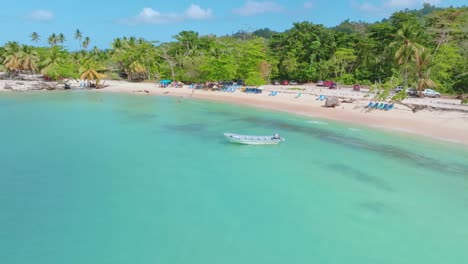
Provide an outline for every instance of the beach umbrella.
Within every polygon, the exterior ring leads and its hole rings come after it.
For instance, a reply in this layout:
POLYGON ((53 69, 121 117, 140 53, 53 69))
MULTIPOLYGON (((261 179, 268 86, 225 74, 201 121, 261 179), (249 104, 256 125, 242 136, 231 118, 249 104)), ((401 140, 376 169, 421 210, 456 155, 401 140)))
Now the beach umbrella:
POLYGON ((161 80, 160 83, 163 84, 167 84, 172 82, 173 81, 169 80, 165 79, 167 80, 161 80))

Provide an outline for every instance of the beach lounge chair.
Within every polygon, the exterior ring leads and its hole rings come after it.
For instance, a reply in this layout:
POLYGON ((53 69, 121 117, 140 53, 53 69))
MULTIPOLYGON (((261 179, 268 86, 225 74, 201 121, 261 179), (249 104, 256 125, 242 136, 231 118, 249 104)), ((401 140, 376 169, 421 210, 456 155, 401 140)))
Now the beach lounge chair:
POLYGON ((272 91, 269 95, 269 96, 273 96, 277 95, 278 92, 276 91, 272 91))
POLYGON ((301 95, 303 94, 299 93, 294 97, 297 98, 301 97, 301 95))
POLYGON ((378 104, 380 103, 376 103, 373 107, 375 109, 377 109, 381 106, 379 105, 383 105, 383 103, 378 104))
POLYGON ((385 111, 392 110, 394 108, 394 104, 391 104, 389 105, 385 108, 384 109, 385 111))
POLYGON ((365 106, 365 108, 367 108, 372 107, 373 103, 374 102, 369 102, 368 105, 365 106))
POLYGON ((375 108, 380 104, 377 102, 375 103, 368 108, 375 108))
POLYGON ((324 95, 320 95, 316 100, 322 101, 326 99, 327 97, 324 95))
POLYGON ((383 109, 389 105, 387 104, 382 104, 380 105, 379 105, 378 109, 382 110, 383 109))

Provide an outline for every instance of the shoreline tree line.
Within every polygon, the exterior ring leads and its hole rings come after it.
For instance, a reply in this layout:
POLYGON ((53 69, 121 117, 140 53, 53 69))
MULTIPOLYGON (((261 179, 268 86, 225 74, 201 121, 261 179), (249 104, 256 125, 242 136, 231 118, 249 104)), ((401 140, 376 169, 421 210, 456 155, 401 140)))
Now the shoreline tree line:
POLYGON ((208 35, 202 36, 194 31, 183 31, 174 36, 173 41, 165 43, 132 37, 115 38, 108 49, 91 48, 92 40, 77 28, 72 39, 68 40, 63 33, 42 36, 36 32, 29 34, 34 45, 21 44, 17 42, 8 42, 0 48, 0 70, 14 74, 20 72, 39 73, 52 80, 67 78, 98 80, 104 77, 115 79, 123 78, 132 81, 142 81, 152 79, 169 79, 190 83, 213 81, 242 80, 248 85, 261 85, 277 80, 295 80, 299 82, 312 82, 330 79, 343 84, 360 84, 374 86, 386 93, 397 85, 422 89, 432 87, 446 94, 459 94, 468 93, 468 7, 451 8, 438 8, 426 3, 421 9, 395 12, 388 18, 374 23, 354 22, 347 20, 332 28, 306 21, 294 23, 291 28, 283 32, 276 32, 266 28, 251 32, 241 31, 231 35, 222 36, 208 35), (65 43, 78 42, 78 50, 66 50, 65 43), (42 38, 46 38, 48 46, 36 46, 42 38))

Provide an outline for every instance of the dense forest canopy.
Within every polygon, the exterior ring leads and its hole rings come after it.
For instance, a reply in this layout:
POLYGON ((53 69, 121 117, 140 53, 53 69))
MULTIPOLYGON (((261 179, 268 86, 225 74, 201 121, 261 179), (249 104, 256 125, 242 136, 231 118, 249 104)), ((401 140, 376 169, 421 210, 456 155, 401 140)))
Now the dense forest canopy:
POLYGON ((355 22, 347 20, 332 28, 306 21, 294 23, 291 28, 283 32, 276 32, 266 28, 256 30, 252 32, 242 31, 227 36, 201 35, 194 31, 183 31, 174 36, 172 42, 164 43, 131 37, 115 38, 108 49, 91 48, 92 40, 77 29, 74 36, 65 36, 61 33, 44 36, 36 32, 30 33, 31 41, 36 43, 43 38, 47 38, 48 46, 42 47, 11 42, 6 43, 0 50, 1 71, 40 73, 52 79, 71 78, 123 78, 133 81, 142 81, 148 79, 171 79, 188 83, 243 79, 247 85, 259 85, 285 79, 306 82, 329 79, 345 84, 359 83, 386 86, 405 85, 419 88, 434 87, 445 93, 467 93, 468 39, 468 8, 437 8, 427 3, 420 10, 406 10, 394 13, 388 18, 375 23, 355 22), (73 51, 65 49, 66 43, 79 43, 79 50, 73 51))

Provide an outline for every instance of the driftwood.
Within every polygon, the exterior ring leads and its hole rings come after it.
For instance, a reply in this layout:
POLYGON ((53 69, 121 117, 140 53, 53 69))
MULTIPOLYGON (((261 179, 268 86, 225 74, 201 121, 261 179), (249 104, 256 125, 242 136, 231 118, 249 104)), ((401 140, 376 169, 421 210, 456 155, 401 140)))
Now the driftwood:
POLYGON ((50 90, 55 90, 57 88, 58 84, 59 83, 53 82, 41 82, 40 81, 39 86, 41 89, 50 90))
POLYGON ((412 110, 413 113, 415 113, 419 110, 425 109, 422 107, 426 107, 423 105, 412 104, 404 103, 400 101, 401 102, 395 102, 406 107, 412 110))
POLYGON ((350 99, 345 99, 341 100, 341 103, 352 103, 356 100, 355 99, 349 98, 350 99))
POLYGON ((87 86, 91 88, 101 89, 109 86, 110 85, 106 85, 104 80, 103 83, 97 84, 97 82, 93 80, 94 81, 88 81, 88 85, 87 86))

